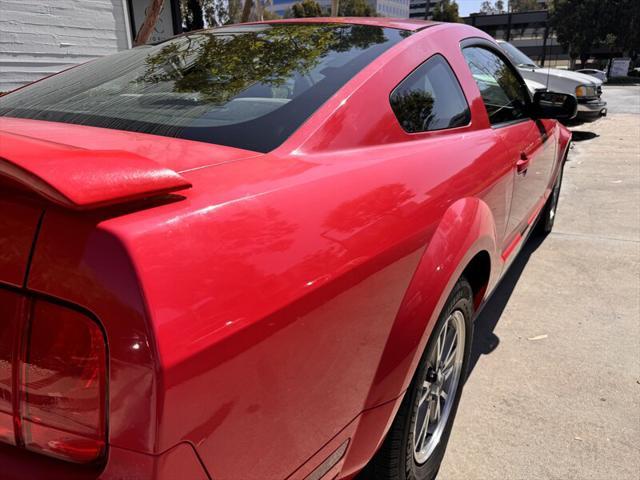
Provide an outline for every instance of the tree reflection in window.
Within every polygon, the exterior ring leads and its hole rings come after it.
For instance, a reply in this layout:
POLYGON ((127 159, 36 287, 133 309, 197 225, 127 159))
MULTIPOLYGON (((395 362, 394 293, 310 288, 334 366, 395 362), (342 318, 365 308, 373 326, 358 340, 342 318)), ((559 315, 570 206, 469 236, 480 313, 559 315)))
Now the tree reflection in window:
POLYGON ((336 24, 282 24, 235 25, 184 35, 156 45, 140 47, 96 60, 61 73, 3 97, 0 115, 53 121, 140 132, 207 142, 262 152, 270 151, 279 145, 340 88, 370 62, 409 34, 400 30, 364 25, 336 24))
MULTIPOLYGON (((257 83, 266 87, 280 87, 292 81, 294 74, 301 77, 312 76, 307 80, 312 84, 324 77, 323 72, 314 72, 332 53, 364 50, 375 44, 383 43, 387 40, 382 29, 368 26, 302 25, 276 25, 235 33, 231 27, 228 36, 224 32, 213 34, 204 33, 186 36, 182 41, 171 42, 146 58, 146 70, 135 80, 140 83, 151 83, 172 82, 172 92, 197 93, 201 102, 223 104, 257 83)), ((265 87, 258 96, 274 96, 265 87)), ((294 92, 289 92, 284 98, 291 98, 294 92)))
POLYGON ((492 125, 519 120, 526 117, 527 105, 525 95, 527 95, 520 81, 509 65, 495 54, 486 49, 478 47, 468 47, 463 50, 464 55, 479 89, 492 125))
POLYGON ((466 125, 471 118, 466 100, 455 76, 445 59, 439 55, 435 55, 420 66, 409 75, 395 88, 390 97, 390 104, 399 122, 404 130, 410 133, 438 130, 466 125))

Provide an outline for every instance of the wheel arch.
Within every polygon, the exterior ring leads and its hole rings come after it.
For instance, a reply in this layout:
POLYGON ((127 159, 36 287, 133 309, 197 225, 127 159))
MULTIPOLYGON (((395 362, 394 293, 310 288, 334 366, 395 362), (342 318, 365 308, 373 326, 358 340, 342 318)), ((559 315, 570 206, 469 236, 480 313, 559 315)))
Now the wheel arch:
POLYGON ((468 279, 474 291, 474 307, 478 306, 497 281, 501 267, 496 239, 495 220, 488 205, 478 198, 466 198, 456 202, 448 208, 437 227, 423 254, 401 304, 379 363, 376 375, 364 407, 366 416, 374 417, 373 412, 379 410, 389 412, 382 418, 378 414, 376 421, 366 429, 368 438, 359 438, 356 431, 351 443, 360 445, 357 449, 348 449, 344 472, 356 472, 368 462, 382 442, 414 374, 420 358, 440 312, 456 282, 463 275, 468 279))
POLYGON ((473 293, 473 297, 474 309, 477 310, 485 297, 491 277, 491 256, 487 250, 480 250, 469 262, 464 269, 462 274, 470 283, 473 293))
POLYGON ((474 290, 474 307, 478 306, 498 279, 501 266, 494 217, 488 205, 480 199, 473 197, 459 200, 450 206, 441 219, 425 249, 401 304, 379 363, 377 374, 369 394, 365 408, 372 408, 402 394, 407 388, 439 313, 456 282, 462 275, 466 275, 474 290))

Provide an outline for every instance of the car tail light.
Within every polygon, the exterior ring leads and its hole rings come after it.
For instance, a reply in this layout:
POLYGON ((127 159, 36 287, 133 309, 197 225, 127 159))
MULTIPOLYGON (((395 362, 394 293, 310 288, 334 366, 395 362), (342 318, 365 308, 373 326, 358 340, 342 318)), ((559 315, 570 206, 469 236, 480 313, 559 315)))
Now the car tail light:
POLYGON ((92 319, 74 310, 41 300, 23 300, 25 307, 14 315, 15 320, 0 328, 0 440, 33 451, 76 463, 88 463, 98 460, 103 456, 106 446, 106 346, 102 331, 92 319), (12 375, 7 375, 6 354, 9 336, 13 336, 12 375), (11 405, 11 422, 7 421, 7 404, 11 405), (13 332, 5 326, 13 323, 13 332), (2 402, 5 397, 9 398, 9 402, 2 402), (6 388, 8 383, 12 385, 11 389, 6 388), (11 376, 11 381, 4 380, 11 376))

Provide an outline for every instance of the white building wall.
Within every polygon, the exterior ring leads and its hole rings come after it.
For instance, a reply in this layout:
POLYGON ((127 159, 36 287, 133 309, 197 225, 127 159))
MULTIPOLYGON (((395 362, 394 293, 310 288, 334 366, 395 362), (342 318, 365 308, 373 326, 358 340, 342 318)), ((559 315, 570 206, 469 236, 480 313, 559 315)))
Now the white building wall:
POLYGON ((381 17, 398 18, 408 18, 410 11, 410 0, 375 0, 375 7, 376 11, 381 17))
POLYGON ((0 0, 0 92, 8 91, 73 65, 101 56, 113 53, 130 47, 131 41, 127 8, 124 0, 0 0))

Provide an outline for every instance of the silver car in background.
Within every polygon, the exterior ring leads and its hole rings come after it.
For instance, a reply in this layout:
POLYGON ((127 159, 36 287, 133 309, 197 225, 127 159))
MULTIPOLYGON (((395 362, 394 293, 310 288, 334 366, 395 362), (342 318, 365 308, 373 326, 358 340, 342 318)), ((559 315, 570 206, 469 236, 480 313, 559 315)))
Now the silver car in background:
POLYGON ((607 81, 607 75, 605 71, 594 69, 579 69, 581 70, 576 70, 576 72, 591 76, 596 78, 600 80, 604 83, 608 82, 607 81))
POLYGON ((596 77, 573 71, 541 67, 520 50, 508 42, 497 40, 504 52, 518 68, 522 76, 527 82, 531 81, 544 85, 548 90, 575 95, 578 102, 578 112, 575 120, 579 122, 592 122, 607 114, 606 102, 601 99, 603 81, 596 77))

